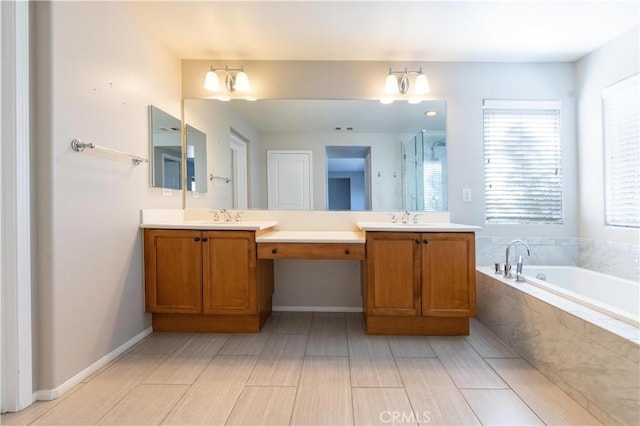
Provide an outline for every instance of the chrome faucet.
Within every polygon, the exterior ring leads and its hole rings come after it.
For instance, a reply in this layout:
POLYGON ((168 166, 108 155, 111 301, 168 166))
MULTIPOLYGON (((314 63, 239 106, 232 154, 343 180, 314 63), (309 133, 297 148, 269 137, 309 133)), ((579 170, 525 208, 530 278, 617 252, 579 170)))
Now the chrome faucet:
POLYGON ((221 212, 221 215, 223 215, 225 219, 226 222, 230 222, 232 219, 231 213, 225 209, 223 209, 219 212, 221 212))
MULTIPOLYGON (((513 278, 510 272, 511 266, 509 263, 509 251, 511 246, 517 244, 521 244, 525 246, 527 250, 527 255, 530 256, 530 248, 526 242, 522 240, 519 239, 511 241, 507 246, 506 251, 506 258, 504 268, 504 276, 507 278, 513 278)), ((517 264, 516 281, 522 281, 521 277, 522 271, 522 258, 521 256, 517 264)))
POLYGON ((402 216, 401 221, 403 224, 407 224, 408 222, 408 220, 411 214, 409 211, 405 211, 402 216))

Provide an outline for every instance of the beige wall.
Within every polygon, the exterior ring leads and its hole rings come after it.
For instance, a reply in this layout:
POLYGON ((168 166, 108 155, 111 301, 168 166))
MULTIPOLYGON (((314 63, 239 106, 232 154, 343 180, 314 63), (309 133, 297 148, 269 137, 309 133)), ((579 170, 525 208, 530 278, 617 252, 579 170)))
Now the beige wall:
POLYGON ((145 157, 149 155, 148 105, 153 104, 175 116, 180 116, 180 62, 153 38, 144 32, 122 4, 107 2, 34 2, 35 138, 36 250, 37 368, 39 390, 47 390, 55 388, 150 326, 149 317, 143 311, 142 260, 139 218, 141 208, 181 208, 180 192, 165 198, 160 189, 150 187, 148 164, 133 166, 130 160, 96 152, 76 153, 70 149, 70 140, 76 138, 145 157))
POLYGON ((580 236, 584 238, 634 243, 639 242, 639 233, 637 229, 605 226, 604 211, 604 162, 602 101, 601 94, 602 89, 640 71, 639 51, 640 27, 636 26, 617 38, 579 60, 575 64, 577 107, 577 116, 579 180, 579 208, 580 236))

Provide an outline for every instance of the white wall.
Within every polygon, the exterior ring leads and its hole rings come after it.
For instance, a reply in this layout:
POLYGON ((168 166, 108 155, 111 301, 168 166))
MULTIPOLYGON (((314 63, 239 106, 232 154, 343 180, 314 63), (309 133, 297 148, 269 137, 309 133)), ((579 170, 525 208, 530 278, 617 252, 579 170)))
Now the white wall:
POLYGON ((38 352, 37 362, 38 388, 47 391, 55 388, 150 326, 150 317, 143 312, 143 296, 141 235, 138 229, 141 208, 180 208, 182 203, 179 191, 165 198, 159 188, 150 188, 149 165, 133 166, 130 160, 94 151, 76 153, 70 149, 70 140, 76 138, 145 157, 149 155, 148 105, 153 104, 174 116, 180 116, 180 61, 154 39, 146 34, 121 2, 34 2, 35 65, 35 153, 37 216, 36 222, 37 238, 36 268, 37 272, 38 352))
POLYGON ((602 89, 640 71, 639 51, 640 27, 636 26, 617 38, 575 62, 577 109, 578 158, 579 170, 579 233, 582 238, 638 243, 639 234, 637 229, 605 226, 604 211, 604 162, 602 102, 601 93, 602 89))

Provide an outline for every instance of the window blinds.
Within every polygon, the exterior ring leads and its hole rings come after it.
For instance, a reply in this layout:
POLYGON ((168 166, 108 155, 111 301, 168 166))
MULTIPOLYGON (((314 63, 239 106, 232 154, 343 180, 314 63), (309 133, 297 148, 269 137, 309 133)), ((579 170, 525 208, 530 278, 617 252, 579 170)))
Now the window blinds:
POLYGON ((485 191, 486 223, 563 223, 560 124, 560 101, 511 101, 485 100, 483 109, 484 127, 485 191))
POLYGON ((607 225, 634 227, 640 227, 640 174, 639 113, 640 91, 639 74, 634 75, 605 89, 602 93, 603 101, 605 159, 605 219, 607 225))

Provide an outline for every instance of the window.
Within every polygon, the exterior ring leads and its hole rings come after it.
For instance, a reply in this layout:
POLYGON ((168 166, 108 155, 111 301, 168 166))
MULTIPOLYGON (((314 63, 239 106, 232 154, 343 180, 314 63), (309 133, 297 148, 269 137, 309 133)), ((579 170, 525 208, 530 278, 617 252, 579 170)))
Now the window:
POLYGON ((560 124, 560 101, 515 101, 485 100, 483 108, 484 128, 485 184, 486 222, 503 224, 512 223, 563 223, 560 124))
POLYGON ((607 225, 617 226, 640 227, 640 193, 639 186, 640 181, 639 106, 640 99, 639 92, 640 88, 638 73, 624 80, 604 89, 602 93, 603 101, 605 161, 605 221, 607 225))

